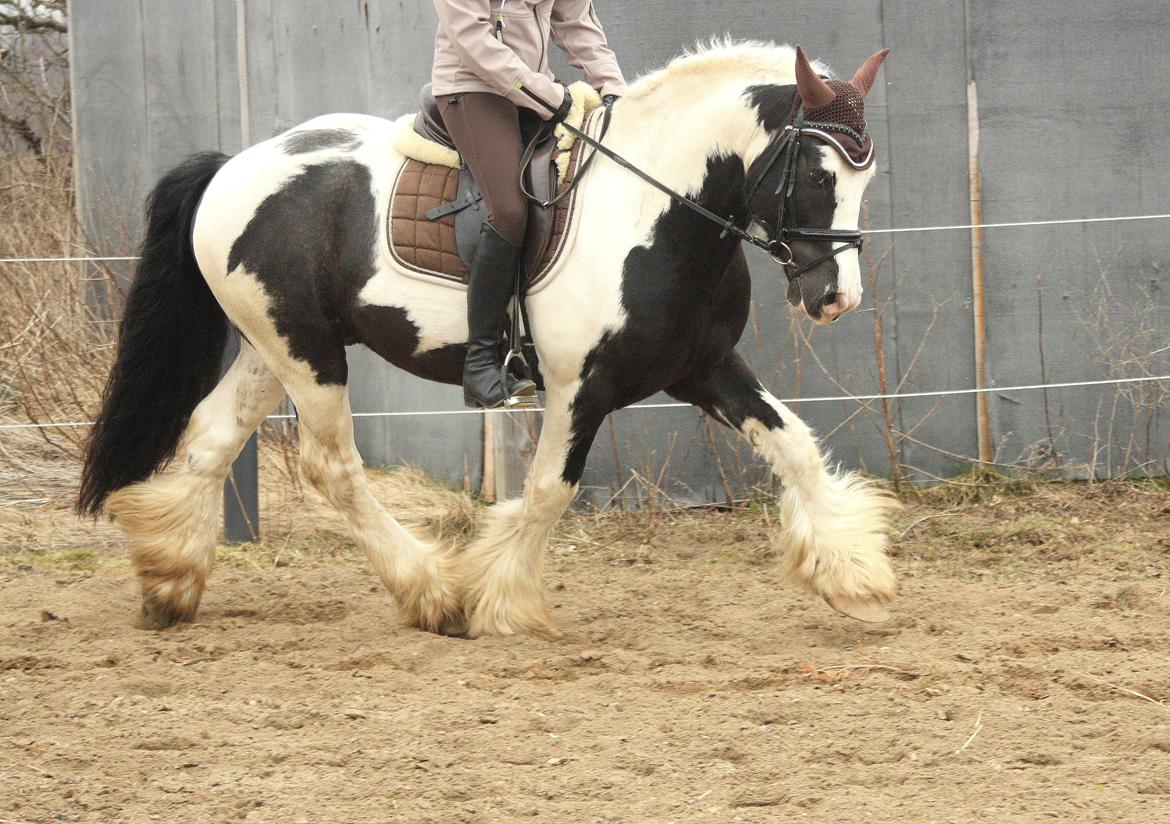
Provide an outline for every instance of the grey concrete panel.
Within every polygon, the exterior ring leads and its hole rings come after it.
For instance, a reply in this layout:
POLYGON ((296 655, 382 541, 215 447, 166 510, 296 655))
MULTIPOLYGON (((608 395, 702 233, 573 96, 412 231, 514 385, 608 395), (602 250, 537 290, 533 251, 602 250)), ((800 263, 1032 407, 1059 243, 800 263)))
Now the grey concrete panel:
POLYGON ((218 73, 220 69, 217 52, 215 5, 207 3, 190 3, 183 0, 153 0, 142 5, 143 48, 146 82, 145 113, 146 139, 144 148, 148 185, 194 150, 220 147, 218 108, 220 88, 218 73), (192 37, 198 31, 202 36, 192 37))
POLYGON ((145 111, 145 73, 142 19, 138 3, 103 3, 91 1, 71 3, 72 55, 76 120, 74 127, 80 189, 84 197, 79 210, 96 243, 112 251, 125 252, 125 239, 139 236, 139 206, 151 173, 147 161, 148 133, 145 111))
MULTIPOLYGON (((884 4, 885 45, 893 50, 885 68, 890 114, 886 139, 892 209, 883 228, 968 223, 970 219, 968 189, 965 46, 963 2, 914 1, 884 4)), ((971 285, 969 232, 874 236, 872 243, 874 256, 890 253, 881 271, 880 291, 886 296, 898 287, 889 312, 893 335, 889 361, 891 386, 908 391, 966 389, 974 386, 974 337, 971 316, 971 285)), ((950 399, 941 407, 936 399, 910 399, 894 403, 901 431, 913 431, 913 439, 901 443, 901 461, 930 473, 947 477, 964 468, 962 463, 914 441, 938 446, 955 455, 977 456, 974 397, 950 399)))
POLYGON ((214 22, 214 61, 216 84, 215 109, 218 132, 217 145, 222 152, 235 155, 244 148, 241 143, 239 68, 237 57, 237 35, 236 12, 234 0, 213 0, 212 7, 214 22))
MULTIPOLYGON (((979 90, 985 218, 992 221, 1087 217, 1166 212, 1170 167, 1162 161, 1170 150, 1170 87, 1154 78, 1170 77, 1170 56, 1164 48, 1170 5, 1151 1, 1112 6, 1084 2, 1062 3, 1058 15, 1046 6, 997 2, 972 4, 971 23, 974 74, 979 90)), ((1170 339, 1170 298, 1163 269, 1170 252, 1170 237, 1164 225, 1147 223, 1109 224, 989 230, 986 244, 989 290, 989 360, 994 383, 1004 385, 1114 377, 1123 374, 1166 372, 1166 357, 1144 357, 1170 339)), ((1080 388, 1049 392, 1047 405, 1041 393, 995 397, 994 422, 1003 460, 1043 463, 1054 448, 1065 465, 1115 466, 1128 446, 1126 419, 1133 406, 1124 396, 1115 410, 1117 391, 1080 388)), ((1165 422, 1151 425, 1152 442, 1166 443, 1165 422)))
POLYGON ((278 133, 276 106, 277 102, 278 68, 275 49, 274 20, 272 12, 273 0, 249 0, 246 9, 246 26, 247 72, 249 84, 249 119, 251 142, 256 143, 267 139, 278 133))

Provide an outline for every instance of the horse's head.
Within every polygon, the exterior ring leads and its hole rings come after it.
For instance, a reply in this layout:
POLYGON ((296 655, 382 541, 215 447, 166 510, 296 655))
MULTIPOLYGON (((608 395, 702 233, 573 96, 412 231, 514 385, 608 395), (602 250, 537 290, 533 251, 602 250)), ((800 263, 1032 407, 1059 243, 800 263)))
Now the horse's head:
POLYGON ((864 119, 864 100, 889 49, 871 56, 849 81, 823 79, 812 66, 801 47, 796 47, 796 96, 781 125, 748 174, 750 210, 770 240, 773 257, 784 266, 789 280, 787 300, 818 322, 826 323, 860 305, 862 291, 859 257, 861 242, 858 224, 863 192, 873 174, 874 147, 864 119))

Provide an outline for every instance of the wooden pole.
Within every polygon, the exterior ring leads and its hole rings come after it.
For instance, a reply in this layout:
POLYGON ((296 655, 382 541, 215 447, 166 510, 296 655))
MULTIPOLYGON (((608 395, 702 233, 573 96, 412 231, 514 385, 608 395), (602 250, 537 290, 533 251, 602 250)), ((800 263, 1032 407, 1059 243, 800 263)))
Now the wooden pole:
POLYGON ((484 411, 483 419, 482 478, 480 492, 482 500, 488 503, 496 502, 496 423, 495 416, 490 412, 484 411))
MULTIPOLYGON (((974 344, 974 382, 977 389, 986 389, 988 385, 986 350, 986 319, 985 278, 983 247, 983 230, 977 226, 983 222, 981 174, 978 155, 980 134, 976 83, 971 62, 969 9, 965 3, 965 19, 967 90, 967 118, 969 177, 969 207, 970 223, 977 227, 971 229, 970 242, 972 273, 972 313, 974 344)), ((978 459, 981 463, 990 464, 994 458, 991 436, 988 393, 982 391, 976 395, 976 412, 978 459)))

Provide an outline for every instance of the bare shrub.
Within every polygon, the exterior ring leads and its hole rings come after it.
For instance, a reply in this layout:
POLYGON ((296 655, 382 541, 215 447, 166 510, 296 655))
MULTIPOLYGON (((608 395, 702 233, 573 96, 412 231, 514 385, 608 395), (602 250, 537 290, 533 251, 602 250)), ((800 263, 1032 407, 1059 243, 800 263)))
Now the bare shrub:
MULTIPOLYGON (((4 149, 0 163, 0 259, 69 257, 92 253, 76 220, 70 141, 68 61, 65 39, 65 2, 0 3, 0 144, 4 149)), ((93 415, 112 353, 109 315, 91 299, 99 282, 105 286, 99 293, 118 297, 119 291, 108 270, 88 264, 65 262, 0 262, 0 425, 22 425, 88 421, 93 415)), ((0 445, 0 481, 6 489, 53 498, 73 491, 85 426, 6 429, 0 445)))

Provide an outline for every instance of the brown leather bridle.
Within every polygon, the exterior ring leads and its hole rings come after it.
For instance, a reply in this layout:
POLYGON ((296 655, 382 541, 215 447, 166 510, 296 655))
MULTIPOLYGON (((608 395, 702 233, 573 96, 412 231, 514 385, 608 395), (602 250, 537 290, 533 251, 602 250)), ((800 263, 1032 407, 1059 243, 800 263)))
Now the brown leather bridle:
POLYGON ((795 281, 804 273, 850 248, 862 249, 864 240, 860 230, 800 227, 787 225, 791 210, 789 206, 795 187, 797 166, 802 136, 818 140, 817 132, 805 128, 802 108, 797 110, 792 123, 785 126, 769 145, 753 165, 754 171, 750 169, 747 196, 749 204, 762 182, 776 164, 780 163, 781 173, 774 195, 780 195, 777 217, 771 224, 753 212, 751 216, 765 228, 772 237, 766 244, 757 243, 778 263, 785 268, 789 282, 795 281), (801 240, 844 244, 833 248, 810 261, 797 265, 789 242, 801 240))

